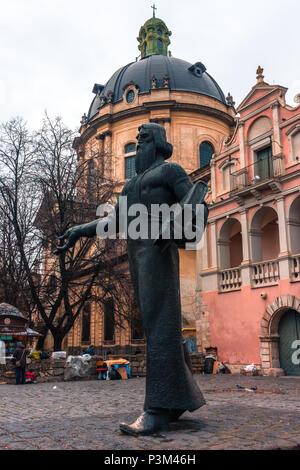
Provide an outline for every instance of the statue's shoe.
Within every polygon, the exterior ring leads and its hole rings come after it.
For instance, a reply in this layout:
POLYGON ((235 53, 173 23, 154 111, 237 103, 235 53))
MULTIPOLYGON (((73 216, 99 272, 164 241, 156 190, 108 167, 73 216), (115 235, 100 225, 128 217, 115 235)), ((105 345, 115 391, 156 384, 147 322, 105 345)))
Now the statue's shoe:
POLYGON ((136 421, 130 425, 125 423, 120 423, 120 430, 124 432, 135 436, 142 435, 149 435, 159 431, 166 431, 170 428, 168 427, 169 419, 169 413, 152 413, 147 411, 147 412, 142 413, 136 421))
POLYGON ((169 422, 173 422, 178 420, 179 418, 186 410, 174 409, 170 409, 169 412, 169 422))

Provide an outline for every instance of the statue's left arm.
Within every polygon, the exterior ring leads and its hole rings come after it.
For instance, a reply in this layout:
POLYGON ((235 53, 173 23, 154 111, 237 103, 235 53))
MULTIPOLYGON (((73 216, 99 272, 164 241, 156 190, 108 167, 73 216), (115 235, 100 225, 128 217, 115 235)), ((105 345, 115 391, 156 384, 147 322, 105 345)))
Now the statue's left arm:
MULTIPOLYGON (((175 163, 170 163, 165 166, 165 180, 175 196, 176 202, 180 204, 184 212, 189 209, 185 209, 187 204, 191 210, 191 217, 190 221, 191 229, 193 229, 193 233, 197 233, 197 239, 200 241, 207 222, 208 214, 208 207, 204 199, 207 189, 206 183, 199 181, 193 184, 186 172, 181 166, 175 163)), ((187 212, 188 217, 189 212, 187 212)))
POLYGON ((193 186, 193 184, 185 171, 181 166, 176 163, 169 163, 164 166, 165 175, 165 179, 168 185, 172 191, 175 195, 176 201, 180 203, 190 190, 193 186))

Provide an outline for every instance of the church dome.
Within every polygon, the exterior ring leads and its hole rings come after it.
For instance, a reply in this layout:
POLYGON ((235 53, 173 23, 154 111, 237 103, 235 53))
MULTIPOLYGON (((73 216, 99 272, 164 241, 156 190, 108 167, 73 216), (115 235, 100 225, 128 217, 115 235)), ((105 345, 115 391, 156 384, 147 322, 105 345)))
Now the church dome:
POLYGON ((200 62, 192 64, 184 60, 164 55, 155 54, 129 64, 117 70, 108 81, 105 86, 95 85, 93 90, 96 95, 92 102, 88 113, 87 120, 89 120, 97 114, 100 108, 108 102, 116 103, 122 100, 124 90, 129 83, 134 83, 139 90, 139 94, 148 93, 152 87, 151 84, 154 76, 156 80, 156 88, 163 88, 165 77, 167 77, 168 87, 171 90, 192 92, 208 96, 216 99, 226 105, 226 99, 221 89, 212 76, 208 74, 204 65, 200 62))

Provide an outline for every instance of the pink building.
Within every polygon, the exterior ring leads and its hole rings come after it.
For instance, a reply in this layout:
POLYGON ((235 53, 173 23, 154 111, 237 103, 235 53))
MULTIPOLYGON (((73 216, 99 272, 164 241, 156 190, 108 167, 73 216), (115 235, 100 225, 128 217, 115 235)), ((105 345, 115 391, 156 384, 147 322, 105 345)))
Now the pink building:
POLYGON ((200 317, 197 321, 197 340, 200 347, 217 346, 220 360, 229 365, 232 371, 237 372, 245 365, 253 363, 268 375, 300 375, 300 294, 300 104, 294 107, 287 105, 285 100, 286 88, 278 85, 265 84, 260 66, 257 71, 257 83, 237 108, 238 117, 233 135, 224 141, 218 153, 214 154, 211 160, 211 202, 208 226, 204 240, 204 248, 198 259, 200 317))

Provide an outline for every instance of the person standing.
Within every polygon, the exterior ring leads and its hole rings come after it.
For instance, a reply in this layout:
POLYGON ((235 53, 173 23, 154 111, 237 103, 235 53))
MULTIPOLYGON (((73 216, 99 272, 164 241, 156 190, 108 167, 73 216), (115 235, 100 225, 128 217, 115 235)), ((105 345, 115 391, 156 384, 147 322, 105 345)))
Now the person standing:
POLYGON ((95 355, 94 346, 95 345, 90 345, 86 352, 88 354, 92 356, 95 355))
POLYGON ((26 359, 28 352, 22 342, 17 342, 17 347, 13 355, 16 361, 16 384, 25 384, 26 359))

